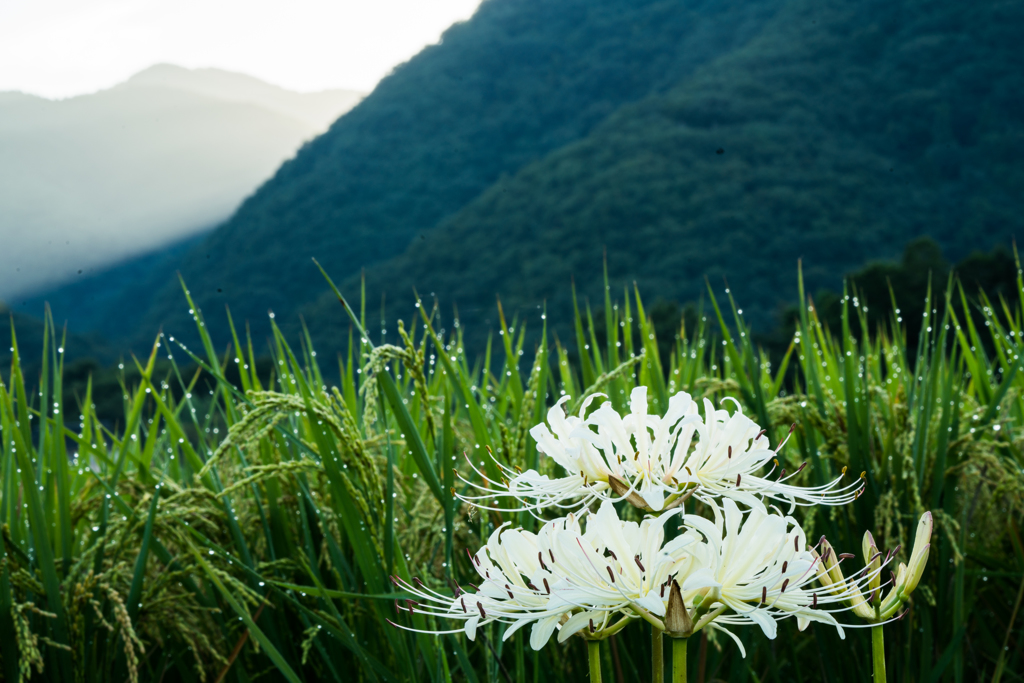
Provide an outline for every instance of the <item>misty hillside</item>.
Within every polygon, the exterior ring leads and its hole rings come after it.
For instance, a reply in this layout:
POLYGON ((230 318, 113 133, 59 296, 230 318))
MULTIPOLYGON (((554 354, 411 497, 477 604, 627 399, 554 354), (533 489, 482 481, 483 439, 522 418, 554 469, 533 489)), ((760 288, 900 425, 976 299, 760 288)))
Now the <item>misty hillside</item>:
POLYGON ((4 247, 0 252, 0 297, 9 298, 56 281, 72 279, 93 269, 206 229, 221 221, 283 161, 357 101, 359 95, 346 91, 306 94, 292 93, 249 77, 216 70, 193 71, 164 65, 149 69, 118 86, 95 94, 54 101, 17 93, 0 93, 0 234, 4 235, 4 247))
POLYGON ((153 294, 170 281, 176 281, 176 272, 184 255, 206 236, 203 232, 174 242, 114 264, 93 269, 60 286, 35 294, 18 298, 9 304, 13 310, 35 317, 41 316, 48 302, 58 323, 67 323, 70 330, 91 332, 113 341, 112 345, 124 351, 120 342, 136 333, 140 318, 152 303, 153 294))

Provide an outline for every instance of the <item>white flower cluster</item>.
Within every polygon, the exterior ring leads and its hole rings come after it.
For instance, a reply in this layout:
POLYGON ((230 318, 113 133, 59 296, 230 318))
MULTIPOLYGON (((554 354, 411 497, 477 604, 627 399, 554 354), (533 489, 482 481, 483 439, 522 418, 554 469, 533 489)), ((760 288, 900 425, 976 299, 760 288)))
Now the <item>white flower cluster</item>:
MULTIPOLYGON (((687 637, 706 627, 725 633, 744 646, 726 627, 756 623, 768 638, 775 638, 778 620, 794 617, 802 631, 813 620, 844 630, 833 614, 850 608, 888 618, 900 607, 917 581, 927 555, 927 536, 919 532, 911 569, 903 567, 883 611, 868 606, 880 590, 882 571, 896 553, 882 555, 865 541, 866 567, 844 578, 838 564, 852 555, 837 555, 823 538, 811 548, 798 522, 765 500, 797 505, 840 504, 853 500, 861 492, 862 481, 841 487, 839 478, 822 487, 804 488, 788 484, 784 469, 775 479, 754 474, 776 458, 762 429, 738 410, 732 414, 705 401, 703 419, 688 393, 672 396, 665 417, 648 414, 645 387, 632 391, 630 413, 621 417, 607 401, 585 417, 593 396, 585 402, 578 416, 565 416, 561 399, 531 432, 540 450, 567 471, 564 477, 550 478, 533 470, 521 473, 510 470, 500 495, 512 496, 531 512, 557 507, 573 509, 564 517, 544 523, 536 533, 503 525, 471 559, 482 582, 470 592, 456 585, 453 596, 395 578, 396 585, 414 597, 397 604, 400 610, 464 622, 459 629, 472 640, 480 626, 495 622, 505 623, 504 639, 531 625, 530 646, 540 650, 557 630, 559 643, 578 633, 591 640, 605 639, 635 621, 644 620, 673 637, 687 637), (621 519, 613 504, 626 501, 650 514, 639 523, 621 519), (684 512, 683 503, 691 497, 704 503, 712 519, 684 512), (587 509, 599 501, 596 513, 587 509)), ((496 496, 492 489, 467 500, 481 506, 496 496)))
POLYGON ((521 503, 521 509, 534 510, 551 508, 576 509, 588 507, 595 500, 627 501, 655 514, 680 504, 691 495, 704 502, 727 497, 749 508, 759 507, 764 499, 795 505, 843 505, 855 500, 864 487, 860 478, 842 487, 842 476, 820 487, 800 487, 787 483, 804 468, 799 468, 787 476, 784 469, 773 479, 778 462, 764 430, 738 409, 732 414, 704 399, 704 418, 699 414, 697 402, 685 391, 671 396, 665 417, 648 414, 647 387, 632 389, 629 414, 621 417, 608 401, 584 417, 593 400, 604 395, 596 394, 585 400, 577 416, 566 415, 563 407, 570 397, 563 397, 548 411, 548 422, 530 430, 540 452, 549 457, 565 471, 565 476, 552 478, 532 470, 520 473, 499 464, 508 483, 495 483, 479 472, 487 486, 467 482, 482 493, 464 499, 478 506, 498 496, 511 496, 521 503), (772 469, 765 475, 756 474, 771 462, 772 469))

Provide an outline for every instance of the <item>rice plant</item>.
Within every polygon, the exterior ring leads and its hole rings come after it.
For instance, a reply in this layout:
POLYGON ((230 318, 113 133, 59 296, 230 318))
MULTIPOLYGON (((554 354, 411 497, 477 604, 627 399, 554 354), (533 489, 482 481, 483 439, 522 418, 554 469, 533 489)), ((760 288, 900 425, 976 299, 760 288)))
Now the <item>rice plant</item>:
MULTIPOLYGON (((728 291, 712 290, 695 329, 680 329, 665 356, 637 291, 605 294, 602 333, 587 303, 577 309, 569 347, 548 333, 505 318, 481 358, 465 348, 457 321, 444 330, 437 303, 416 301, 391 343, 374 344, 365 328, 365 300, 357 312, 339 295, 338 313, 353 324, 344 356, 324 362, 306 335, 290 343, 275 325, 269 375, 252 340, 238 334, 215 343, 185 289, 202 345, 194 350, 161 335, 147 358, 124 361, 142 379, 123 388, 124 414, 115 426, 97 418, 90 388, 70 406, 62 398, 63 344, 48 317, 39 376, 24 377, 18 340, 12 336, 13 365, 0 384, 2 558, 0 566, 0 653, 4 680, 131 681, 512 681, 588 680, 587 644, 576 637, 535 652, 519 633, 505 641, 502 626, 490 623, 469 640, 463 633, 424 635, 391 626, 433 631, 448 628, 430 615, 404 608, 416 597, 399 586, 421 586, 447 596, 473 576, 465 550, 478 548, 503 523, 535 530, 540 522, 528 513, 482 511, 461 502, 483 478, 500 481, 503 467, 553 471, 528 432, 563 394, 572 413, 597 392, 621 412, 635 386, 646 386, 652 412, 664 412, 675 391, 720 402, 728 396, 764 427, 773 447, 793 432, 779 456, 790 473, 807 462, 795 483, 818 486, 848 470, 865 474, 865 492, 850 507, 810 508, 799 520, 809 536, 825 534, 836 549, 859 549, 864 532, 907 562, 917 520, 929 509, 936 521, 931 560, 904 619, 885 627, 888 678, 895 681, 1021 680, 1024 550, 1018 530, 1023 510, 1024 313, 950 282, 928 303, 917 348, 908 348, 899 309, 882 329, 868 329, 865 303, 851 290, 844 297, 841 329, 827 330, 801 287, 800 321, 786 354, 775 361, 752 343, 751 331, 728 291)), ((739 628, 746 658, 730 640, 705 631, 689 645, 687 681, 863 680, 872 674, 869 632, 849 630, 845 639, 817 624, 802 632, 784 621, 775 640, 739 628)), ((610 636, 597 661, 608 681, 650 678, 651 634, 639 627, 610 636)), ((640 513, 625 505, 618 514, 639 521, 640 513)))

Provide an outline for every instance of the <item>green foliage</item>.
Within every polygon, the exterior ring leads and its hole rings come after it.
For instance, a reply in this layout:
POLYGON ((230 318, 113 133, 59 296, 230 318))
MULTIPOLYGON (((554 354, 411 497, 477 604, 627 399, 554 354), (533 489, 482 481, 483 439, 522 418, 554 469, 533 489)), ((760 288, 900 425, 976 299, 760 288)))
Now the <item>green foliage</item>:
MULTIPOLYGON (((952 274, 962 283, 973 306, 969 309, 976 325, 984 325, 984 319, 978 309, 977 295, 983 294, 990 300, 1005 299, 1007 306, 1015 310, 1019 305, 1019 294, 1017 290, 1017 268, 1014 255, 1001 245, 990 252, 975 251, 952 267, 946 260, 938 243, 925 236, 908 243, 900 261, 873 261, 846 276, 847 289, 864 305, 865 319, 869 333, 888 323, 893 309, 897 314, 897 321, 904 324, 908 348, 917 348, 930 291, 941 288, 952 274)), ((774 358, 781 358, 800 323, 799 305, 794 304, 783 309, 778 325, 771 332, 755 334, 756 341, 770 351, 774 358)), ((826 328, 837 332, 842 326, 844 294, 822 288, 814 296, 814 303, 818 317, 826 328)), ((940 299, 932 302, 940 316, 944 311, 945 301, 940 299)), ((859 318, 849 321, 855 334, 862 333, 859 318)), ((987 343, 986 350, 991 352, 993 348, 987 343)))
MULTIPOLYGON (((931 561, 908 615, 885 628, 891 681, 987 679, 998 668, 1004 681, 1018 680, 1024 628, 1011 599, 1024 583, 1024 552, 1018 531, 1024 510, 1024 373, 1020 373, 1024 311, 981 296, 976 325, 965 290, 952 282, 941 315, 930 297, 918 346, 910 349, 895 313, 869 337, 865 306, 844 297, 839 329, 825 329, 812 305, 799 307, 799 325, 784 360, 775 364, 752 343, 750 329, 729 296, 683 317, 687 327, 657 329, 636 291, 616 301, 608 284, 601 316, 583 309, 572 319, 577 362, 542 330, 535 345, 527 346, 524 325, 501 316, 499 337, 482 364, 467 354, 461 327, 442 333, 436 310, 420 304, 394 345, 372 345, 361 316, 345 303, 355 335, 334 376, 305 335, 292 347, 274 326, 272 373, 258 372, 252 344, 233 334, 226 354, 217 353, 200 311, 189 298, 201 344, 195 352, 161 336, 126 392, 121 427, 112 431, 95 415, 88 386, 77 424, 63 401, 63 361, 54 348, 52 323, 45 328, 39 384, 26 380, 17 343, 11 371, 0 387, 0 550, 0 670, 6 680, 365 680, 402 681, 587 680, 586 649, 578 638, 531 653, 520 634, 503 642, 499 626, 488 626, 471 642, 462 635, 424 636, 395 629, 387 619, 422 628, 428 617, 393 613, 392 601, 405 599, 385 578, 417 576, 440 593, 473 578, 462 549, 476 547, 503 521, 533 526, 530 515, 475 511, 457 504, 453 466, 471 481, 474 475, 459 453, 493 470, 491 456, 508 465, 547 468, 526 432, 563 391, 579 398, 598 389, 622 409, 633 386, 645 384, 658 410, 679 389, 720 401, 729 395, 765 426, 777 445, 795 423, 792 439, 779 454, 789 469, 807 461, 803 483, 825 482, 844 468, 866 473, 867 491, 853 506, 809 512, 801 521, 810 534, 826 534, 837 549, 857 550, 864 530, 872 528, 880 548, 907 547, 920 512, 933 509, 937 523, 931 561), (212 381, 205 389, 178 370, 178 361, 195 364, 212 381)), ((849 630, 845 642, 819 624, 802 633, 785 621, 775 642, 749 629, 741 632, 749 657, 741 660, 732 642, 711 636, 689 655, 700 680, 864 680, 870 668, 868 634, 849 630)), ((648 676, 649 634, 638 628, 617 634, 604 651, 606 671, 628 681, 648 676)))

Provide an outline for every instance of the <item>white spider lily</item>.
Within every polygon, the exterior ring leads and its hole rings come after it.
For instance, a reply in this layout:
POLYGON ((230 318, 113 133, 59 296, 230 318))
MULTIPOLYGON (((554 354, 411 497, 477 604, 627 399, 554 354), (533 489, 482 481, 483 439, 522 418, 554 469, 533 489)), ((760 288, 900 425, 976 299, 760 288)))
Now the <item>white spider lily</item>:
POLYGON ((843 628, 831 613, 843 611, 848 607, 828 609, 831 605, 844 604, 852 594, 875 577, 878 572, 862 572, 841 586, 814 589, 813 584, 818 580, 821 561, 807 546, 804 532, 792 518, 753 507, 744 517, 734 501, 725 498, 721 509, 713 503, 714 522, 695 515, 686 515, 682 521, 689 529, 688 534, 699 534, 706 542, 691 547, 701 568, 691 573, 681 582, 684 601, 694 604, 695 631, 707 625, 732 635, 722 625, 757 624, 768 638, 775 638, 778 620, 796 616, 801 631, 813 620, 835 626, 841 637, 845 637, 843 628))
POLYGON ((417 581, 415 585, 395 579, 396 584, 418 598, 397 604, 399 610, 464 621, 464 627, 450 631, 421 631, 431 633, 464 632, 473 640, 479 627, 495 621, 509 624, 504 639, 528 624, 533 624, 530 643, 534 649, 541 649, 556 629, 560 643, 580 631, 588 639, 601 639, 616 632, 632 621, 642 617, 660 624, 657 617, 665 615, 670 577, 684 571, 694 560, 685 549, 698 541, 693 537, 681 537, 664 544, 664 526, 671 514, 637 523, 620 521, 612 503, 604 502, 597 513, 587 517, 585 534, 574 514, 545 524, 537 533, 501 527, 491 535, 486 545, 473 558, 473 565, 483 581, 474 594, 457 589, 455 597, 434 591, 417 581))
POLYGON ((821 487, 800 487, 786 483, 801 471, 803 467, 787 476, 784 469, 777 479, 768 479, 776 467, 763 476, 754 475, 772 461, 777 467, 776 455, 762 429, 738 409, 733 415, 704 399, 704 418, 699 414, 697 402, 684 391, 671 396, 665 417, 647 413, 647 387, 637 387, 631 392, 629 413, 622 417, 607 401, 585 418, 587 408, 599 395, 588 396, 577 416, 565 415, 562 406, 570 397, 563 397, 549 410, 547 423, 534 426, 530 432, 542 453, 552 458, 567 474, 555 479, 532 470, 521 473, 501 466, 507 481, 500 484, 485 478, 488 485, 502 489, 499 493, 482 486, 483 494, 464 498, 477 506, 484 500, 506 495, 518 500, 527 511, 550 507, 579 509, 598 499, 629 502, 648 511, 658 512, 678 506, 691 495, 705 502, 727 497, 751 508, 763 508, 762 498, 786 502, 790 505, 839 505, 853 501, 864 487, 860 479, 844 487, 840 477, 821 487))
MULTIPOLYGON (((629 618, 644 617, 657 624, 664 615, 669 596, 668 586, 671 578, 692 565, 693 557, 686 549, 697 540, 689 537, 679 537, 665 544, 665 524, 674 516, 672 512, 637 523, 620 520, 613 505, 605 500, 596 513, 587 518, 585 533, 581 534, 572 516, 545 524, 537 536, 544 557, 550 560, 552 570, 563 579, 553 590, 552 604, 566 603, 588 611, 620 612, 629 618)), ((560 642, 573 633, 564 626, 559 635, 560 642)))
POLYGON ((530 511, 553 507, 580 509, 586 508, 595 500, 606 496, 609 489, 609 469, 602 453, 585 441, 574 436, 578 432, 588 430, 584 415, 591 403, 604 394, 595 394, 586 398, 579 411, 578 416, 566 415, 562 407, 571 397, 565 395, 548 412, 548 422, 531 428, 530 433, 538 444, 538 450, 552 459, 567 472, 566 476, 553 479, 534 470, 519 473, 497 462, 507 480, 500 483, 492 480, 479 470, 474 469, 488 485, 501 489, 498 493, 468 480, 464 482, 484 492, 477 496, 459 496, 464 500, 478 507, 493 510, 480 502, 509 494, 523 504, 522 509, 530 511))
POLYGON ((552 588, 560 579, 548 570, 540 557, 536 535, 526 531, 508 528, 504 525, 492 533, 486 545, 471 557, 473 566, 483 581, 473 594, 456 586, 454 597, 432 590, 416 579, 414 585, 397 578, 392 579, 398 587, 416 596, 417 600, 408 600, 403 603, 396 602, 396 609, 466 622, 462 628, 444 631, 414 629, 395 624, 401 628, 428 633, 452 633, 463 631, 474 641, 478 627, 494 622, 509 624, 503 637, 508 637, 524 626, 532 624, 531 647, 541 649, 555 629, 574 610, 572 605, 551 606, 552 588))

